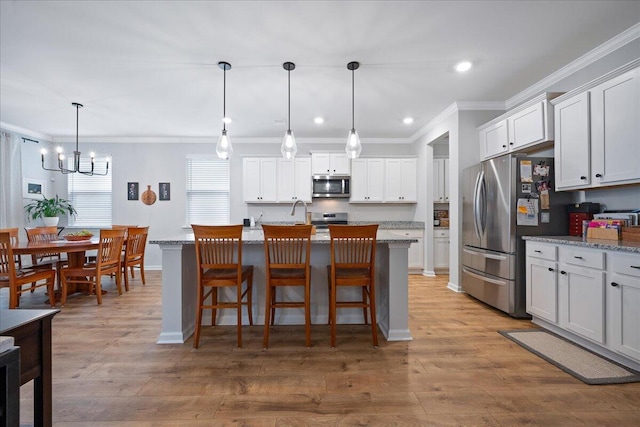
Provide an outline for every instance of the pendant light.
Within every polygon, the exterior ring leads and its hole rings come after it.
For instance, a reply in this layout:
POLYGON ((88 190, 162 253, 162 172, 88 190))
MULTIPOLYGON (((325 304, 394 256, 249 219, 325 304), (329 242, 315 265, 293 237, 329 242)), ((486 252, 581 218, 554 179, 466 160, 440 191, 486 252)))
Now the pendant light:
POLYGON ((297 151, 297 147, 294 135, 291 129, 290 120, 290 72, 295 69, 295 64, 291 62, 285 62, 282 67, 287 71, 288 75, 288 120, 287 122, 288 128, 283 139, 281 147, 281 152, 284 159, 293 159, 297 151))
POLYGON ((61 147, 58 147, 57 152, 57 156, 58 168, 49 168, 45 167, 45 159, 46 149, 41 149, 41 165, 42 169, 49 171, 59 172, 64 174, 79 173, 90 176, 96 175, 100 176, 104 176, 108 174, 109 166, 109 158, 106 159, 106 168, 104 173, 97 173, 94 171, 95 163, 95 152, 90 152, 91 169, 87 171, 80 170, 80 160, 81 152, 79 151, 78 140, 79 118, 79 109, 84 106, 81 104, 75 102, 71 104, 76 108, 76 141, 75 150, 73 154, 74 158, 72 169, 64 168, 64 161, 65 157, 61 147))
POLYGON ((349 132, 346 146, 345 150, 348 158, 353 159, 358 158, 362 150, 362 147, 359 136, 355 128, 354 107, 355 102, 354 98, 354 71, 359 68, 359 63, 354 61, 347 64, 347 68, 352 72, 352 127, 349 132))
POLYGON ((216 150, 217 156, 221 159, 228 160, 232 156, 233 150, 226 128, 226 71, 231 69, 231 64, 223 61, 219 61, 218 65, 223 71, 223 129, 216 146, 216 150))

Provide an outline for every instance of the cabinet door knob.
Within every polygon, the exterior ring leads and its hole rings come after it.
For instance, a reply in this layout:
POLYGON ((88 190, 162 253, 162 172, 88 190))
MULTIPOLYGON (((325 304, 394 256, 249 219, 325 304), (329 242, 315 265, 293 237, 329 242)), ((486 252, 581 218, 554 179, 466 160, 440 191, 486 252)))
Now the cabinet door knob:
POLYGON ((559 272, 563 275, 566 275, 568 273, 565 271, 561 271, 559 272))
POLYGON ((508 144, 512 146, 515 144, 512 142, 511 142, 508 144))
POLYGON ((550 267, 549 266, 548 271, 553 272, 554 270, 554 269, 550 267))
POLYGON ((611 286, 614 287, 618 287, 619 285, 619 284, 615 282, 611 282, 611 286))
POLYGON ((602 174, 598 173, 599 174, 595 174, 596 179, 597 178, 601 178, 602 176, 602 174))
POLYGON ((580 176, 581 181, 582 180, 586 180, 587 179, 586 176, 580 176))
POLYGON ((507 146, 506 145, 502 145, 502 148, 506 148, 507 146))

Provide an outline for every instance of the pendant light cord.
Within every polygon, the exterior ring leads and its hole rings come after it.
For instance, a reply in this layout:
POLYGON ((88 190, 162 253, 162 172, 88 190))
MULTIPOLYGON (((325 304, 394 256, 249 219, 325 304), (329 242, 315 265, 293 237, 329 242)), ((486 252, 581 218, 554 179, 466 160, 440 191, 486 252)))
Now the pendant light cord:
POLYGON ((354 98, 355 100, 354 91, 354 69, 350 70, 352 71, 352 129, 355 129, 355 112, 354 105, 355 103, 354 98))
POLYGON ((288 69, 287 71, 288 73, 288 131, 291 131, 290 120, 290 71, 292 71, 288 69))
POLYGON ((227 130, 226 129, 226 120, 225 122, 226 116, 226 69, 226 65, 223 69, 223 131, 227 130))
POLYGON ((75 107, 76 105, 76 150, 74 151, 78 152, 79 151, 78 147, 79 147, 78 143, 79 125, 79 112, 80 104, 76 104, 75 107))

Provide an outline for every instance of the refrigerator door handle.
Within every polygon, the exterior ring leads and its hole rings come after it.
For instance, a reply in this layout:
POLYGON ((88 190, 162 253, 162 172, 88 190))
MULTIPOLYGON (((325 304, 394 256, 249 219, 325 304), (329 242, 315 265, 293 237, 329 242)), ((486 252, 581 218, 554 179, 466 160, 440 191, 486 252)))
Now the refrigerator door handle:
POLYGON ((483 281, 502 286, 505 286, 509 283, 506 281, 492 278, 475 273, 471 271, 464 267, 462 268, 463 272, 473 277, 483 281))
POLYGON ((479 219, 480 217, 480 225, 481 235, 484 236, 486 231, 487 204, 486 195, 487 191, 485 175, 484 171, 482 171, 480 180, 479 191, 480 196, 479 198, 481 207, 480 208, 479 219))
POLYGON ((478 252, 470 250, 465 248, 463 251, 464 252, 471 255, 476 256, 481 256, 485 258, 502 261, 507 260, 507 256, 496 255, 482 252, 478 252))
POLYGON ((481 241, 482 235, 481 237, 479 222, 479 189, 482 172, 479 172, 476 177, 474 188, 473 197, 473 211, 474 227, 477 238, 481 241))

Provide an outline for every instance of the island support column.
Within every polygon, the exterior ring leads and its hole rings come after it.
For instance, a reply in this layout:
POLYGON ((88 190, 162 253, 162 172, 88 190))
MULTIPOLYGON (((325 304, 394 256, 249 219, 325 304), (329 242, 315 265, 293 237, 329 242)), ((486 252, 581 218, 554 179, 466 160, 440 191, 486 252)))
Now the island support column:
POLYGON ((382 312, 377 315, 380 320, 380 328, 388 341, 407 341, 412 339, 408 323, 408 249, 411 243, 390 243, 378 245, 377 251, 388 251, 388 255, 377 256, 377 268, 382 276, 379 285, 381 299, 377 305, 382 312))

